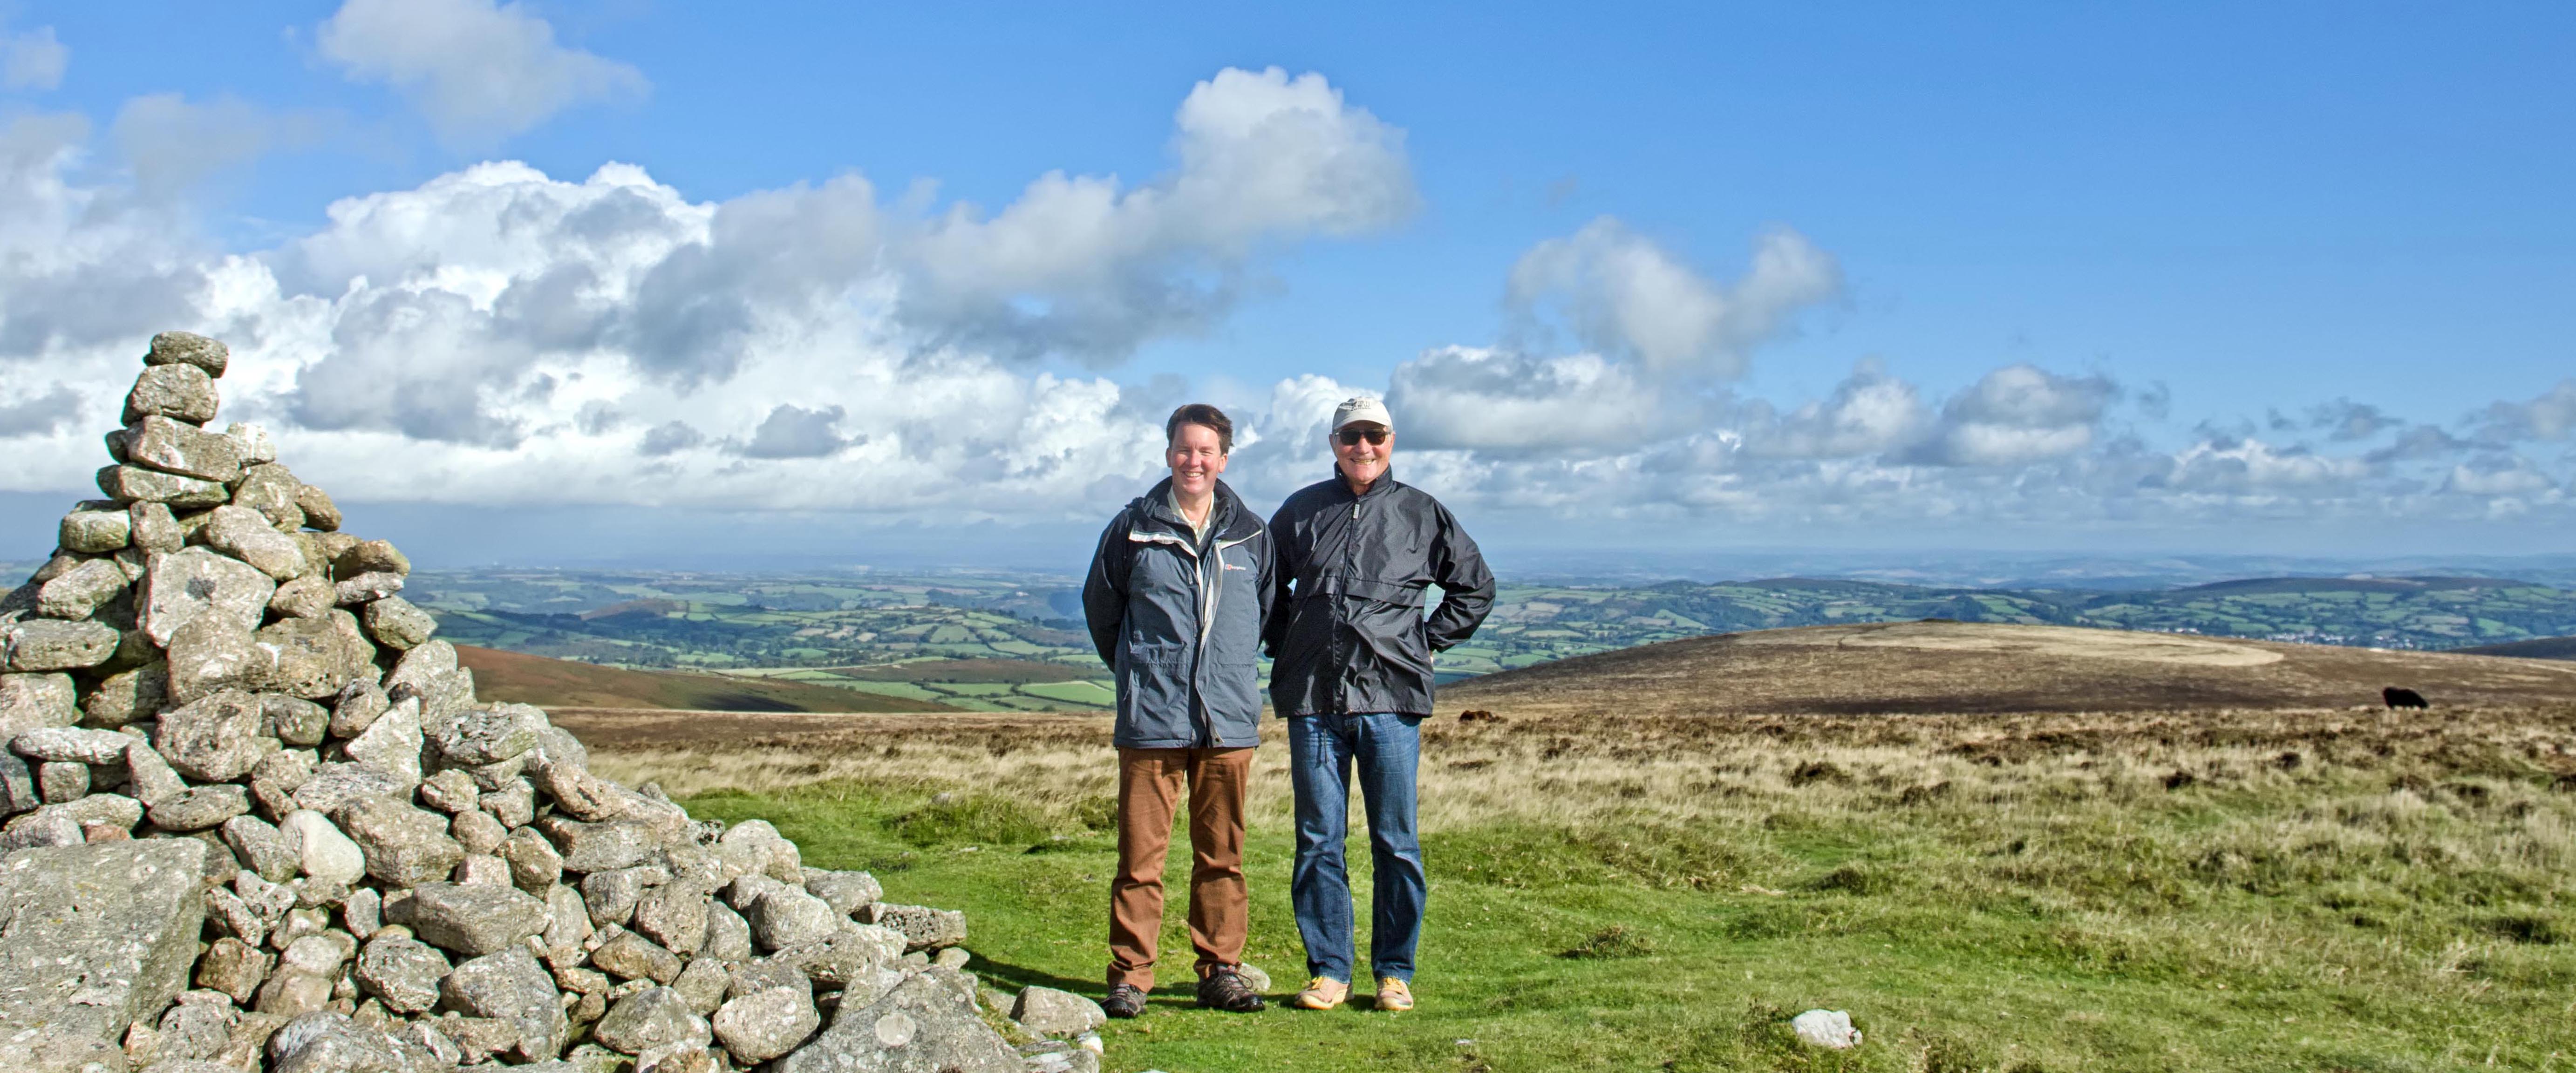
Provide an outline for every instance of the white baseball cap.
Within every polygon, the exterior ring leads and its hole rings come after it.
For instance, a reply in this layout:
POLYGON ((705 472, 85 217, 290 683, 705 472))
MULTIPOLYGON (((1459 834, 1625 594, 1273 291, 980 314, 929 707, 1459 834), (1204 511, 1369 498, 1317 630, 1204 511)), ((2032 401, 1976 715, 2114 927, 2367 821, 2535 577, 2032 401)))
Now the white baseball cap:
POLYGON ((1393 431, 1393 422, 1389 412, 1381 401, 1373 397, 1361 396, 1346 400, 1338 405, 1335 411, 1331 428, 1336 431, 1345 426, 1357 422, 1374 423, 1393 431))

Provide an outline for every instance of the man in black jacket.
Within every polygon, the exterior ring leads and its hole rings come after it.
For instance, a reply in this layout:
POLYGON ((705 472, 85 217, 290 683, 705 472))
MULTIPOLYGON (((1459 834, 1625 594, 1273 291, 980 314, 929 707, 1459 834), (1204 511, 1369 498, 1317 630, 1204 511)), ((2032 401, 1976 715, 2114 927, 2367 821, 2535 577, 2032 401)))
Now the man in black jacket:
POLYGON ((1199 1005, 1237 1012, 1258 1011, 1265 1002, 1238 974, 1247 935, 1248 894, 1241 864, 1245 792, 1259 732, 1258 651, 1273 597, 1273 555, 1260 519, 1218 478, 1230 454, 1232 423, 1214 406, 1190 403, 1166 421, 1168 478, 1121 510, 1103 533, 1083 591, 1086 619, 1099 653, 1115 674, 1119 868, 1111 889, 1109 989, 1102 1006, 1111 1017, 1137 1017, 1152 986, 1163 911, 1162 874, 1178 799, 1188 794, 1193 857, 1188 924, 1197 959, 1199 1005))
POLYGON ((1275 607, 1264 640, 1273 660, 1272 701, 1277 714, 1289 719, 1297 836, 1291 895, 1312 978, 1295 1005, 1329 1010, 1347 998, 1353 969, 1352 914, 1343 850, 1354 764, 1367 812, 1374 866, 1371 954, 1379 1010, 1411 1009, 1410 984, 1428 889, 1414 820, 1420 721, 1432 712, 1434 653, 1467 640, 1489 611, 1496 587, 1476 545, 1441 503, 1388 475, 1395 430, 1381 402, 1364 396, 1340 404, 1332 424, 1335 476, 1294 493, 1271 519, 1270 536, 1277 554, 1275 607), (1427 586, 1441 588, 1441 605, 1426 618, 1423 612, 1427 586))

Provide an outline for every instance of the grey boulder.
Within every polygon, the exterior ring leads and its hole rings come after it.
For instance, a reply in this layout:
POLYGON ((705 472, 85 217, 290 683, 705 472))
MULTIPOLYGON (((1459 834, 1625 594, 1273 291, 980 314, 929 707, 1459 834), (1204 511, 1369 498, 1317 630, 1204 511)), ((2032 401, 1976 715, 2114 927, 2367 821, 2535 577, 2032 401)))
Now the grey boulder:
POLYGON ((49 1032, 103 1041, 119 1039, 132 1022, 153 1019, 187 985, 205 909, 196 878, 204 872, 205 843, 192 839, 160 839, 20 850, 0 865, 0 918, 10 922, 0 934, 0 1040, 49 1032))
POLYGON ((1085 997, 1057 989, 1039 986, 1022 988, 1010 1011, 1010 1017, 1032 1033, 1047 1036, 1072 1036, 1104 1026, 1108 1017, 1099 1004, 1085 997))
POLYGON ((257 734, 263 711, 257 697, 243 691, 225 691, 206 696, 161 714, 153 739, 155 749, 177 773, 200 782, 227 782, 249 773, 265 753, 257 734))
POLYGON ((549 973, 523 945, 471 960, 457 966, 441 983, 442 1004, 467 1016, 497 1018, 510 1022, 519 1032, 518 1054, 527 1061, 550 1060, 561 1048, 570 1026, 549 973))
POLYGON ((13 672, 44 672, 83 669, 105 663, 116 651, 123 636, 116 628, 94 621, 68 621, 53 619, 35 619, 7 625, 0 646, 5 648, 5 670, 13 672))
POLYGON ((110 559, 92 559, 84 561, 44 583, 38 590, 36 614, 47 618, 73 620, 88 618, 125 591, 128 582, 124 572, 110 559))
POLYGON ((747 1065, 765 1061, 791 1052, 820 1027, 820 1018, 807 987, 788 987, 763 990, 732 999, 719 1007, 712 1020, 713 1032, 737 1061, 747 1065))
POLYGON ((1008 1043, 976 1014, 971 986, 953 970, 935 969, 910 977, 873 1003, 854 1009, 844 1005, 821 1035, 775 1063, 778 1073, 1018 1073, 1024 1063, 1008 1043))
POLYGON ((338 1012, 320 1011, 299 1015, 273 1034, 268 1043, 272 1073, 411 1073, 411 1067, 389 1037, 377 1031, 360 1026, 338 1012))
POLYGON ((714 1040, 708 1020, 696 1014, 678 992, 664 985, 641 990, 618 1000, 594 1028, 594 1037, 599 1043, 624 1054, 637 1055, 647 1051, 677 1046, 703 1049, 714 1040))
POLYGON ((438 627, 435 618, 399 596, 388 596, 365 605, 365 624, 368 632, 380 645, 399 650, 407 650, 427 642, 438 627))
POLYGON ((227 368, 229 355, 228 347, 220 341, 198 334, 181 331, 169 331, 156 334, 151 340, 144 362, 147 366, 159 366, 185 364, 198 368, 210 377, 221 377, 227 368))
POLYGON ((258 628, 277 587, 273 579, 253 566, 201 547, 190 547, 153 559, 137 592, 138 626, 154 644, 167 647, 180 627, 202 616, 212 615, 246 634, 258 628))
POLYGON ((449 959, 435 947, 412 938, 398 935, 381 935, 369 940, 361 951, 353 974, 357 984, 368 994, 375 996, 388 1008, 403 1014, 423 1013, 440 1000, 440 983, 452 969, 449 959))
POLYGON ((429 882, 416 886, 410 898, 394 903, 387 914, 391 922, 408 926, 420 940, 470 958, 495 953, 543 932, 550 921, 546 903, 509 886, 429 882))
POLYGON ((147 416, 127 427, 118 443, 123 461, 172 474, 220 483, 238 479, 243 468, 239 445, 229 437, 158 415, 147 416))
POLYGON ((464 857, 463 848, 446 834, 446 824, 437 816, 382 797, 363 797, 342 806, 336 816, 337 825, 362 849, 368 874, 395 888, 409 888, 444 879, 464 857))

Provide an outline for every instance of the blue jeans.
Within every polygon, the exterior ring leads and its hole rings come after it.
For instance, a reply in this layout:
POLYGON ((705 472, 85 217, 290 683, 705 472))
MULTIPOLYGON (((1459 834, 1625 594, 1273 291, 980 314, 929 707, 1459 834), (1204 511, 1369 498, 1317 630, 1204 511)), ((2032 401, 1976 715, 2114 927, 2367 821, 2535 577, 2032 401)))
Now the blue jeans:
POLYGON ((1350 786, 1355 767, 1371 834, 1373 869, 1371 959, 1376 978, 1411 981, 1427 896, 1425 872, 1416 826, 1416 772, 1420 751, 1419 716, 1389 713, 1325 714, 1291 717, 1289 724, 1296 825, 1296 854, 1292 878, 1292 904, 1307 955, 1309 974, 1349 982, 1353 979, 1353 912, 1344 854, 1350 786))

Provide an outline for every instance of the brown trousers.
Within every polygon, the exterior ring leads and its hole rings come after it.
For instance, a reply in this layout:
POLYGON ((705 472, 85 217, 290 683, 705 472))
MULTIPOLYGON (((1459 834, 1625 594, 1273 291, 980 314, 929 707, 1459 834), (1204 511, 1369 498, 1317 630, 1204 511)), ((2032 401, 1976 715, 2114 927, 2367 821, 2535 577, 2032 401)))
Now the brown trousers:
POLYGON ((1245 795, 1254 749, 1119 749, 1118 824, 1119 866, 1111 888, 1109 983, 1152 989, 1164 903, 1163 874, 1177 803, 1187 788, 1192 852, 1188 928, 1197 955, 1196 972, 1202 978, 1215 966, 1240 964, 1248 927, 1248 894, 1242 867, 1245 795))

